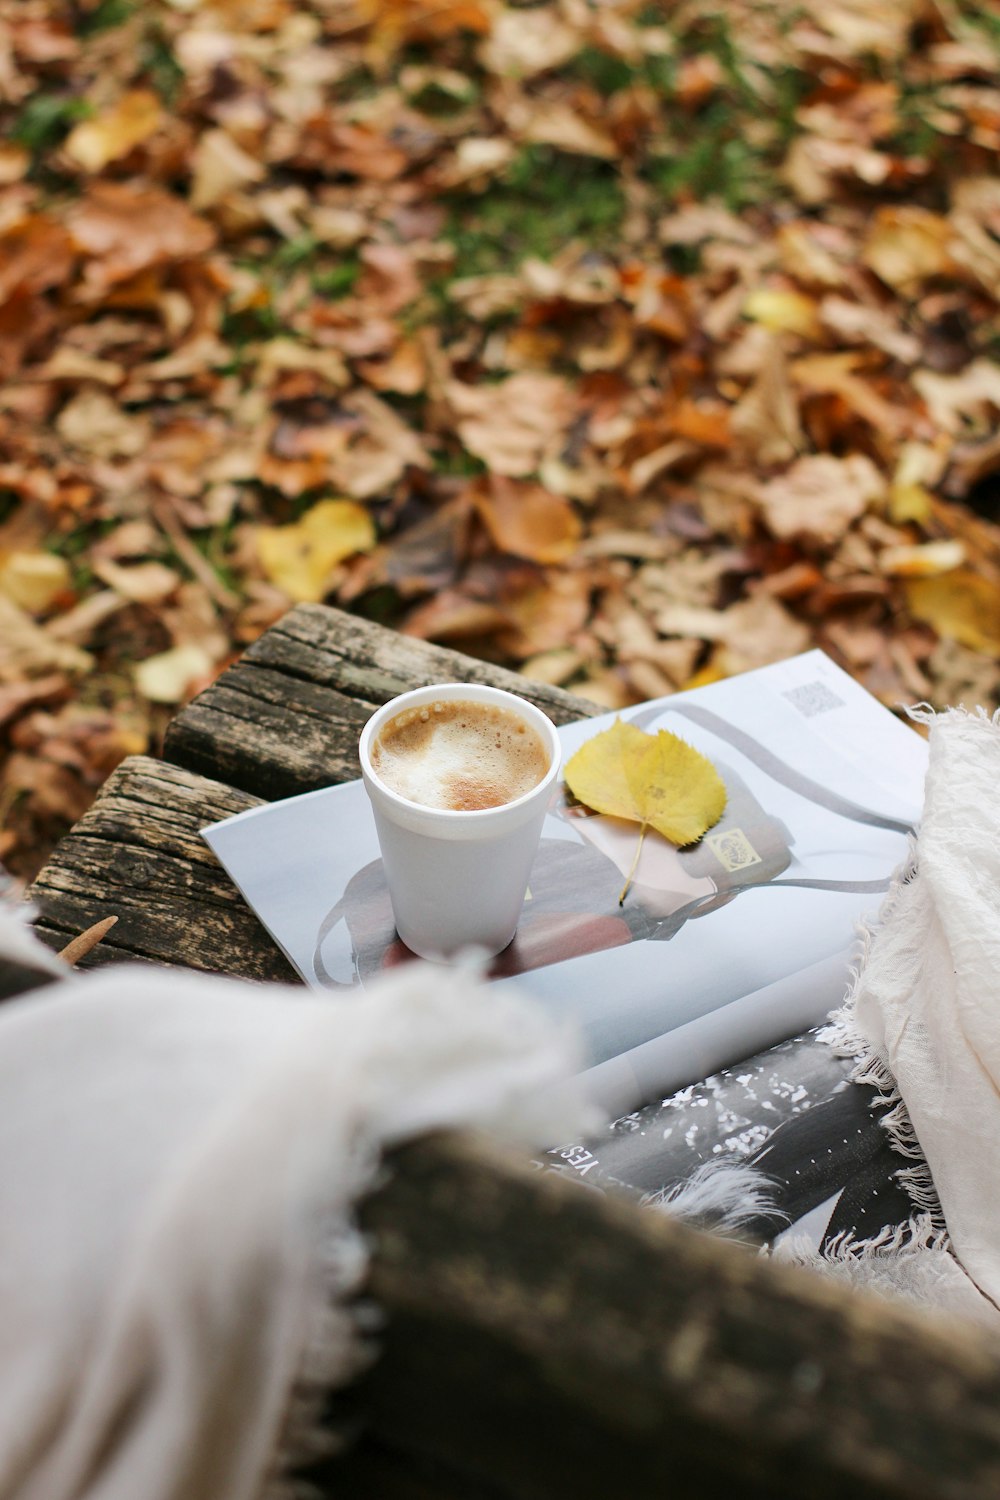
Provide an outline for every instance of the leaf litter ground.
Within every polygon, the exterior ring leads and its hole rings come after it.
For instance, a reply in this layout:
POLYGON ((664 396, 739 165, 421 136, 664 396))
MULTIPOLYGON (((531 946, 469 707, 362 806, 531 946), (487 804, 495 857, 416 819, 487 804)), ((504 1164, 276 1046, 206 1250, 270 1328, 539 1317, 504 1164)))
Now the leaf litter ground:
POLYGON ((29 876, 123 755, 158 746, 166 719, 296 600, 322 599, 567 686, 614 708, 820 645, 885 702, 997 702, 1000 680, 1000 323, 1000 22, 994 8, 949 0, 741 0, 653 5, 626 0, 504 4, 497 0, 0 0, 0 750, 0 859, 29 876))

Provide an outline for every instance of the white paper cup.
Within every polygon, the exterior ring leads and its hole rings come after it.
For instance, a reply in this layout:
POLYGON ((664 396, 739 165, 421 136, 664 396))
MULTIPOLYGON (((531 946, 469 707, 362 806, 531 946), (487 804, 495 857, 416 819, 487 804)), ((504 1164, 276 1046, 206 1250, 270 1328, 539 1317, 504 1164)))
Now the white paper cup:
POLYGON ((493 957, 509 944, 516 930, 546 811, 561 765, 561 746, 555 726, 538 708, 514 694, 483 685, 455 682, 424 686, 396 697, 377 711, 363 728, 359 749, 363 779, 371 802, 397 931, 406 946, 423 958, 445 959, 473 946, 493 957), (372 767, 370 751, 384 725, 403 710, 436 701, 455 699, 497 706, 517 715, 538 733, 549 754, 549 768, 540 782, 523 796, 499 806, 471 811, 438 809, 412 801, 384 785, 372 767))

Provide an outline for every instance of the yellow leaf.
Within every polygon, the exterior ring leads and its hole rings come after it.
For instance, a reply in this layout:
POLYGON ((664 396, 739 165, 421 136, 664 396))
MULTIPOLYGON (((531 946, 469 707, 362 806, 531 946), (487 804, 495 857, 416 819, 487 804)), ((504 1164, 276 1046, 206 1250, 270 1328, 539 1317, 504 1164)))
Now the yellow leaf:
POLYGON ((774 332, 791 332, 807 338, 818 338, 821 333, 817 304, 814 299, 799 292, 762 288, 751 293, 742 307, 743 315, 774 332))
POLYGON ((192 686, 212 672, 213 662, 210 654, 197 644, 187 642, 139 662, 132 670, 138 690, 149 701, 162 703, 177 703, 186 697, 192 686))
POLYGON ((890 491, 888 511, 889 517, 895 524, 904 524, 910 522, 925 523, 931 518, 933 507, 933 496, 923 485, 894 483, 890 491))
POLYGON ((70 568, 62 558, 43 551, 17 551, 5 554, 0 553, 0 591, 31 615, 43 615, 59 595, 71 586, 70 568))
POLYGON ((157 95, 149 90, 129 91, 111 108, 93 119, 81 122, 71 131, 64 144, 66 153, 87 171, 96 172, 112 161, 118 160, 155 133, 163 121, 163 110, 157 95))
POLYGON ((353 554, 369 551, 376 542, 375 526, 367 511, 354 501, 330 499, 316 503, 299 522, 279 527, 259 527, 257 533, 258 555, 267 577, 297 602, 319 602, 327 591, 332 570, 337 564, 353 554))
POLYGON ((966 560, 966 546, 960 539, 952 538, 919 544, 894 546, 884 549, 879 558, 879 569, 884 575, 905 578, 922 578, 937 577, 953 571, 961 566, 966 560))
POLYGON ((971 649, 993 654, 1000 652, 1000 591, 993 582, 968 569, 959 569, 940 576, 908 580, 905 586, 908 607, 915 617, 931 625, 941 638, 957 641, 971 649))
MULTIPOLYGON (((679 847, 694 843, 721 818, 726 806, 726 786, 709 760, 683 740, 663 729, 653 736, 618 718, 611 727, 588 740, 568 761, 563 775, 572 794, 597 812, 641 823, 639 847, 648 826, 679 847)), ((631 875, 619 900, 624 901, 631 875)))

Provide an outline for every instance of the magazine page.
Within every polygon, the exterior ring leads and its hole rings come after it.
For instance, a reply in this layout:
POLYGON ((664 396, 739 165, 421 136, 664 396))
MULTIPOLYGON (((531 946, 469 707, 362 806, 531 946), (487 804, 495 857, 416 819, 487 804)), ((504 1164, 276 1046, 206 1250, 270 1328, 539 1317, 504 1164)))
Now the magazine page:
MULTIPOLYGON (((644 730, 670 729, 710 757, 726 784, 729 803, 722 820, 691 848, 679 850, 657 835, 647 835, 627 897, 618 901, 636 846, 638 825, 592 813, 560 787, 547 816, 517 936, 489 971, 497 983, 517 983, 582 1028, 595 1098, 617 1115, 809 1027, 842 1000, 858 923, 876 912, 921 808, 926 744, 817 650, 791 660, 621 712, 644 730)), ((342 993, 411 956, 396 938, 367 794, 359 781, 256 808, 203 831, 205 839, 307 984, 342 993)), ((610 714, 559 730, 566 757, 618 717, 610 714)))

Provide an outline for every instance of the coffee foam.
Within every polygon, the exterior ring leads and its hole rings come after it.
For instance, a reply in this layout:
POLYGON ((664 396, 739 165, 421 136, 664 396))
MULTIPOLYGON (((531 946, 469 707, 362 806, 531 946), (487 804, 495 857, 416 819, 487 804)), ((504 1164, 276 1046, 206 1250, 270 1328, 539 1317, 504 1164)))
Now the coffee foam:
POLYGON ((382 783, 403 797, 426 806, 455 811, 474 811, 502 805, 523 796, 543 779, 549 767, 549 753, 537 731, 516 713, 496 704, 444 698, 404 711, 385 724, 371 749, 371 764, 382 783))

